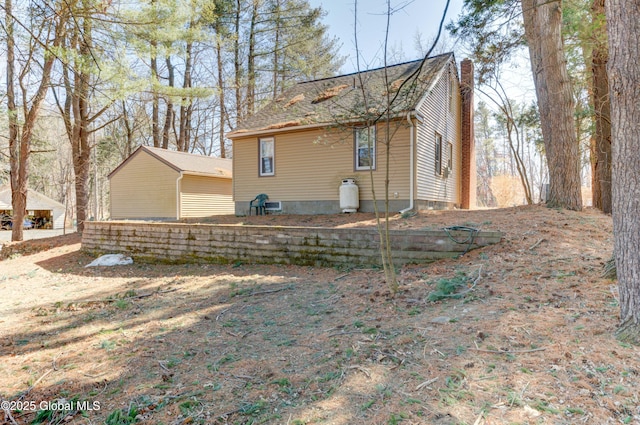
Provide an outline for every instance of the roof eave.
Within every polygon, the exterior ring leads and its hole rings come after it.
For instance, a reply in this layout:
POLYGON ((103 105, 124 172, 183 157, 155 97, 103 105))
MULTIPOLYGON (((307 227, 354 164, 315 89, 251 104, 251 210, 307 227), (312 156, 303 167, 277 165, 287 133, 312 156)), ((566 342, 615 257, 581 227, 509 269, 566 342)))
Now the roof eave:
POLYGON ((233 176, 210 173, 199 172, 183 170, 182 173, 183 175, 187 175, 205 177, 210 177, 226 179, 232 179, 232 177, 233 176))
MULTIPOLYGON (((258 136, 267 136, 289 132, 307 130, 319 128, 324 128, 332 126, 338 127, 342 125, 345 126, 352 124, 362 123, 362 118, 354 118, 353 120, 340 122, 329 122, 310 124, 298 126, 291 126, 274 129, 260 129, 245 131, 234 131, 226 135, 226 137, 232 140, 242 138, 258 136)), ((393 120, 406 118, 407 112, 415 113, 415 108, 411 108, 410 110, 395 113, 389 117, 393 120)))
POLYGON ((239 130, 233 131, 227 134, 226 137, 232 140, 238 138, 250 137, 258 135, 269 135, 286 132, 297 131, 311 129, 321 127, 326 127, 332 123, 316 123, 314 124, 309 124, 297 126, 291 126, 279 128, 271 129, 261 129, 249 130, 245 131, 243 130, 239 130))

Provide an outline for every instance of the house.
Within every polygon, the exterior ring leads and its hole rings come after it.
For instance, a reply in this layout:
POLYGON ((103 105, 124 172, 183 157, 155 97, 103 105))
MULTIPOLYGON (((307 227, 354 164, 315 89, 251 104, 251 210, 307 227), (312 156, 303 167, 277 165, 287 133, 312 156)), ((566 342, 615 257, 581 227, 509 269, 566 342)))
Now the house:
POLYGON ((141 146, 108 175, 110 186, 110 219, 157 219, 161 220, 203 217, 222 214, 231 214, 235 211, 232 199, 232 164, 230 159, 217 158, 145 146, 141 146))
POLYGON ((259 193, 267 193, 270 201, 266 208, 287 213, 312 214, 340 212, 340 187, 344 179, 354 179, 359 189, 359 211, 373 211, 371 169, 378 206, 383 209, 385 177, 388 162, 390 208, 395 211, 432 208, 468 208, 475 204, 475 163, 473 143, 473 64, 468 59, 461 63, 460 79, 453 53, 363 72, 297 84, 243 122, 227 136, 233 143, 233 191, 236 215, 248 214, 249 201, 259 193), (387 127, 385 116, 387 98, 392 99, 387 127))
MULTIPOLYGON (((35 225, 40 228, 57 229, 63 229, 65 217, 65 206, 61 203, 54 200, 32 189, 27 189, 27 217, 34 221, 35 225)), ((12 203, 12 193, 9 185, 0 186, 0 215, 9 216, 13 216, 12 203)))

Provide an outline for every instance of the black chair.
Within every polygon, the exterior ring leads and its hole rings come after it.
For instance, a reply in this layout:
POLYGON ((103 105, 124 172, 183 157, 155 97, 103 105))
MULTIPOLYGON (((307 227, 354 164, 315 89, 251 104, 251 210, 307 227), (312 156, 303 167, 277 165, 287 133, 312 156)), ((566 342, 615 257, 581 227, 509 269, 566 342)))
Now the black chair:
POLYGON ((252 209, 255 208, 256 215, 264 215, 265 213, 265 204, 266 202, 269 198, 267 194, 259 194, 251 201, 250 202, 249 215, 253 214, 252 213, 252 209))

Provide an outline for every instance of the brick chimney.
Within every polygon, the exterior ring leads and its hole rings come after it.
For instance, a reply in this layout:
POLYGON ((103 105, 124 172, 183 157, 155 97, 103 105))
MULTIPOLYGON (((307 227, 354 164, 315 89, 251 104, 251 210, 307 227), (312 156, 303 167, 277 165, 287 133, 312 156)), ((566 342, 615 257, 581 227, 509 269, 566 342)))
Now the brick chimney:
POLYGON ((473 62, 469 59, 464 59, 461 63, 461 100, 462 122, 461 127, 462 135, 461 140, 462 146, 462 197, 461 206, 464 210, 476 207, 476 187, 477 179, 475 149, 474 124, 474 71, 473 62))

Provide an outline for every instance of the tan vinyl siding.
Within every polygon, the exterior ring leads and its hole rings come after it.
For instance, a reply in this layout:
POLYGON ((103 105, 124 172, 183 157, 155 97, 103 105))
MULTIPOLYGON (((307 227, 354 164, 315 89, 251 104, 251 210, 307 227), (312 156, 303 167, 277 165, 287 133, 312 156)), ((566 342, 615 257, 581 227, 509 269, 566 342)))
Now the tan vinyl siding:
MULTIPOLYGON (((339 200, 339 187, 344 178, 355 178, 360 189, 360 200, 372 200, 369 171, 354 171, 354 138, 352 130, 313 130, 290 132, 275 135, 275 176, 259 177, 258 137, 239 138, 233 141, 234 199, 237 202, 251 201, 258 193, 267 193, 271 201, 322 201, 339 200)), ((390 198, 397 191, 399 199, 409 199, 409 129, 405 120, 391 123, 393 137, 390 155, 390 198)), ((378 137, 376 152, 375 188, 378 199, 384 199, 384 185, 386 161, 385 147, 382 142, 385 136, 384 125, 379 125, 377 129, 378 137)))
POLYGON ((185 175, 180 183, 181 187, 181 218, 200 217, 205 217, 213 215, 234 214, 234 204, 232 198, 232 183, 231 179, 223 178, 216 178, 200 176, 185 175))
POLYGON ((177 213, 176 192, 176 182, 180 173, 143 151, 139 151, 129 162, 110 177, 111 207, 111 219, 150 218, 176 218, 177 213))
POLYGON ((461 163, 460 90, 455 69, 452 63, 449 69, 445 71, 431 93, 429 93, 418 112, 425 118, 424 122, 418 125, 416 160, 417 200, 446 202, 459 204, 461 200, 461 163), (442 163, 444 168, 447 163, 447 143, 453 143, 453 153, 452 170, 449 178, 436 175, 435 166, 435 136, 436 132, 443 136, 443 154, 442 163), (452 85, 455 93, 452 97, 454 102, 453 107, 449 109, 449 90, 452 85), (450 78, 456 79, 456 84, 449 85, 450 78))

